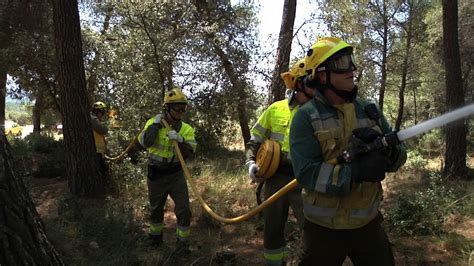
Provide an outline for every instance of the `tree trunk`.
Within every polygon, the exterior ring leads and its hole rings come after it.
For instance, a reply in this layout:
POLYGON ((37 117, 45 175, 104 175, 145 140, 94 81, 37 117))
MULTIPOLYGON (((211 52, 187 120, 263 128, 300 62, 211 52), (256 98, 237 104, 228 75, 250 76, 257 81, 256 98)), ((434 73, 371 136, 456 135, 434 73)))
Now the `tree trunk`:
POLYGON ((406 39, 405 54, 403 62, 403 66, 401 76, 401 81, 399 93, 399 102, 398 113, 395 125, 395 130, 398 131, 400 130, 403 119, 403 115, 405 95, 407 79, 409 64, 410 52, 411 48, 412 28, 412 24, 411 20, 413 19, 413 11, 410 5, 409 16, 408 27, 406 30, 406 39))
POLYGON ((383 37, 382 57, 381 68, 381 83, 379 93, 379 106, 381 111, 383 111, 384 98, 386 86, 387 74, 387 65, 388 43, 388 22, 389 24, 388 18, 387 5, 385 1, 386 0, 384 0, 382 4, 383 4, 383 37))
POLYGON ((66 171, 68 178, 68 183, 71 193, 78 196, 102 196, 105 189, 105 183, 100 173, 96 159, 95 145, 93 140, 89 110, 90 106, 86 91, 86 84, 83 60, 82 55, 82 46, 77 0, 53 0, 53 10, 56 56, 58 71, 58 75, 64 139, 67 152, 66 155, 66 171))
POLYGON ((0 229, 0 265, 64 265, 57 252, 48 239, 42 222, 31 199, 22 179, 16 176, 12 169, 12 157, 8 143, 4 134, 0 131, 0 229))
POLYGON ((296 10, 297 0, 284 0, 284 4, 282 18, 281 26, 279 36, 276 59, 276 64, 272 74, 272 81, 270 85, 270 95, 269 99, 270 103, 283 99, 285 94, 285 85, 283 81, 280 76, 281 73, 288 70, 289 66, 289 60, 291 51, 291 47, 293 36, 293 30, 296 10))
POLYGON ((5 118, 6 99, 6 87, 7 75, 6 70, 4 70, 0 65, 0 131, 4 133, 5 127, 5 122, 6 116, 5 118))
POLYGON ((165 59, 161 56, 159 52, 160 48, 160 44, 155 39, 150 31, 150 26, 144 16, 141 16, 141 22, 144 30, 153 48, 153 55, 156 66, 156 69, 160 78, 162 92, 161 96, 164 97, 165 93, 173 88, 172 76, 173 72, 172 67, 173 59, 165 59))
MULTIPOLYGON (((443 0, 443 42, 444 60, 446 76, 446 107, 448 111, 464 105, 464 94, 462 84, 460 53, 458 38, 458 0, 443 0)), ((461 120, 445 128, 446 144, 445 162, 443 175, 449 177, 461 177, 465 175, 467 170, 466 163, 466 137, 467 133, 465 121, 461 120)))
MULTIPOLYGON (((248 124, 248 119, 246 110, 247 102, 247 83, 236 72, 234 67, 228 55, 225 50, 219 44, 216 40, 215 34, 211 33, 207 33, 206 38, 211 46, 213 51, 217 56, 223 67, 225 72, 229 79, 232 87, 232 91, 236 94, 235 105, 237 110, 237 114, 241 131, 244 141, 244 146, 250 139, 250 130, 248 124)), ((194 1, 194 5, 203 13, 203 20, 213 23, 213 21, 216 18, 210 15, 207 1, 202 0, 194 1)))
POLYGON ((414 123, 415 125, 418 124, 418 118, 417 120, 418 113, 417 104, 417 100, 416 87, 413 87, 413 105, 414 119, 414 123))
POLYGON ((35 104, 33 108, 33 133, 35 133, 39 134, 41 131, 41 113, 43 109, 43 103, 44 91, 43 89, 39 89, 38 91, 37 89, 36 95, 35 104))
POLYGON ((241 80, 235 72, 230 61, 225 53, 218 45, 213 42, 213 48, 222 63, 226 73, 228 76, 234 91, 239 92, 237 97, 236 101, 238 116, 239 123, 244 141, 244 144, 250 141, 250 130, 248 124, 248 118, 246 112, 246 106, 247 94, 245 91, 245 82, 241 80))

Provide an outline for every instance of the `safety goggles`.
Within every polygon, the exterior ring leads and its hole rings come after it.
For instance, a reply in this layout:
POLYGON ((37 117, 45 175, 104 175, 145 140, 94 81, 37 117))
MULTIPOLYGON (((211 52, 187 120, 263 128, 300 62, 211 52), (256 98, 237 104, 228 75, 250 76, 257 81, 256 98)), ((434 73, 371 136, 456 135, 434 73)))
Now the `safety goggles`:
POLYGON ((342 54, 332 58, 326 63, 324 67, 321 67, 316 70, 321 71, 327 70, 326 69, 326 68, 331 72, 340 73, 344 73, 356 70, 356 67, 354 63, 354 58, 352 54, 342 54))
POLYGON ((186 112, 186 105, 182 106, 170 106, 170 108, 174 111, 178 113, 182 113, 186 112))

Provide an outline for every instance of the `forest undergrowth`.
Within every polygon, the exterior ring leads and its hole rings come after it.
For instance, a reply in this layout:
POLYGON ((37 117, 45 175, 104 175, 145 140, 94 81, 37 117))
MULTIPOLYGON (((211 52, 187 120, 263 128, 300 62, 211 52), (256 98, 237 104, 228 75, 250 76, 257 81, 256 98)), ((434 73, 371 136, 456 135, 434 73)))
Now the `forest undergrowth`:
MULTIPOLYGON (((109 192, 107 198, 98 200, 76 198, 67 193, 67 181, 61 176, 33 176, 29 174, 25 179, 42 220, 45 224, 48 236, 58 250, 67 265, 263 265, 262 220, 258 215, 247 221, 234 224, 221 224, 205 213, 190 188, 193 217, 191 227, 191 254, 185 257, 174 256, 176 218, 172 212, 174 205, 170 199, 166 205, 164 237, 165 245, 159 248, 153 247, 147 237, 149 207, 146 184, 146 160, 143 153, 135 165, 128 158, 119 163, 110 163, 110 173, 109 192)), ((474 160, 469 158, 471 178, 446 181, 440 177, 440 157, 426 159, 411 153, 407 164, 397 173, 388 175, 383 184, 385 190, 382 211, 385 217, 384 223, 392 243, 397 265, 469 265, 474 258, 474 188, 473 177, 474 160)), ((256 206, 255 185, 250 183, 243 165, 243 152, 222 150, 209 157, 198 156, 187 164, 199 192, 215 212, 226 217, 234 217, 245 213, 256 206)), ((297 265, 302 246, 301 235, 297 228, 295 218, 291 214, 287 234, 289 254, 288 265, 297 265)), ((347 259, 344 265, 352 265, 347 259)))

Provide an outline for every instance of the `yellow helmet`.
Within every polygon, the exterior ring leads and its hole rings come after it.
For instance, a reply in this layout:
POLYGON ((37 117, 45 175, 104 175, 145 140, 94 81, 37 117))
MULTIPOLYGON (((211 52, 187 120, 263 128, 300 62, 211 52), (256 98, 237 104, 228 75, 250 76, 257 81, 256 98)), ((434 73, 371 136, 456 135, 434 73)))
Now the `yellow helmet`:
POLYGON ((285 84, 287 88, 294 90, 296 87, 296 80, 305 76, 305 58, 304 58, 297 61, 288 72, 281 73, 281 77, 284 81, 285 84))
POLYGON ((315 43, 311 47, 308 51, 305 60, 305 67, 308 80, 313 80, 317 71, 317 68, 329 58, 336 53, 341 50, 349 47, 352 51, 352 46, 338 38, 334 37, 325 37, 320 39, 315 43))
POLYGON ((100 110, 105 109, 103 110, 107 109, 107 105, 103 102, 102 101, 98 101, 93 104, 93 109, 98 109, 100 110))
POLYGON ((170 104, 177 103, 186 104, 188 103, 187 100, 186 96, 184 95, 180 88, 176 87, 175 86, 172 90, 165 93, 164 102, 164 104, 170 104))

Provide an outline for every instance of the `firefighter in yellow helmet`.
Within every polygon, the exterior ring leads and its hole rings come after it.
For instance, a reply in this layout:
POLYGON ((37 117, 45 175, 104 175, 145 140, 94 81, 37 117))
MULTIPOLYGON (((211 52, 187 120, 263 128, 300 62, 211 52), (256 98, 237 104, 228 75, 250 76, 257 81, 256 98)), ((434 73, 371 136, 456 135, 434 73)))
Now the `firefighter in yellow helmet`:
POLYGON ((99 165, 100 170, 105 179, 108 171, 108 166, 104 158, 106 153, 107 147, 106 148, 107 143, 105 137, 108 133, 107 118, 107 106, 103 101, 98 101, 93 104, 91 115, 91 126, 92 126, 97 156, 97 160, 99 165))
MULTIPOLYGON (((291 118, 298 107, 313 97, 316 89, 306 88, 303 83, 304 73, 304 59, 295 63, 289 71, 281 74, 281 76, 289 90, 288 98, 276 102, 270 105, 260 116, 258 120, 251 130, 251 139, 246 145, 246 167, 248 168, 249 176, 253 182, 260 183, 257 190, 257 195, 261 194, 259 191, 264 185, 264 195, 265 200, 281 188, 294 179, 294 176, 289 155, 288 127, 291 118), (261 145, 266 139, 272 139, 278 142, 281 148, 281 155, 280 164, 275 174, 271 177, 265 179, 256 175, 260 168, 256 163, 256 154, 261 145)), ((285 228, 287 221, 290 205, 297 219, 298 225, 301 228, 303 220, 302 198, 301 200, 300 190, 296 189, 283 196, 264 210, 264 257, 267 265, 281 265, 285 263, 287 255, 285 237, 285 228)))
POLYGON ((304 226, 304 254, 300 265, 341 265, 348 255, 354 265, 394 265, 393 255, 388 238, 381 225, 382 217, 379 210, 383 192, 381 184, 386 172, 397 170, 406 160, 406 151, 401 145, 380 149, 376 149, 348 160, 345 151, 349 149, 362 149, 384 134, 391 132, 389 124, 376 105, 357 97, 357 88, 353 79, 356 68, 353 56, 353 47, 339 38, 328 37, 320 39, 309 49, 305 60, 306 72, 305 85, 317 89, 315 97, 299 109, 292 122, 290 133, 290 152, 294 171, 299 185, 302 189, 305 221, 304 226))
POLYGON ((139 143, 148 150, 148 176, 147 180, 151 214, 151 221, 149 231, 150 237, 154 245, 159 246, 163 243, 164 212, 163 211, 168 194, 175 203, 174 211, 177 218, 176 236, 177 238, 175 254, 180 254, 184 255, 189 253, 189 240, 191 215, 188 187, 178 158, 173 148, 172 141, 177 141, 181 152, 185 159, 192 155, 196 148, 196 143, 194 133, 194 129, 188 124, 181 120, 187 108, 188 102, 186 97, 180 89, 176 87, 165 93, 163 110, 154 117, 148 120, 138 138, 139 143), (161 122, 165 119, 172 129, 168 131, 161 122))

